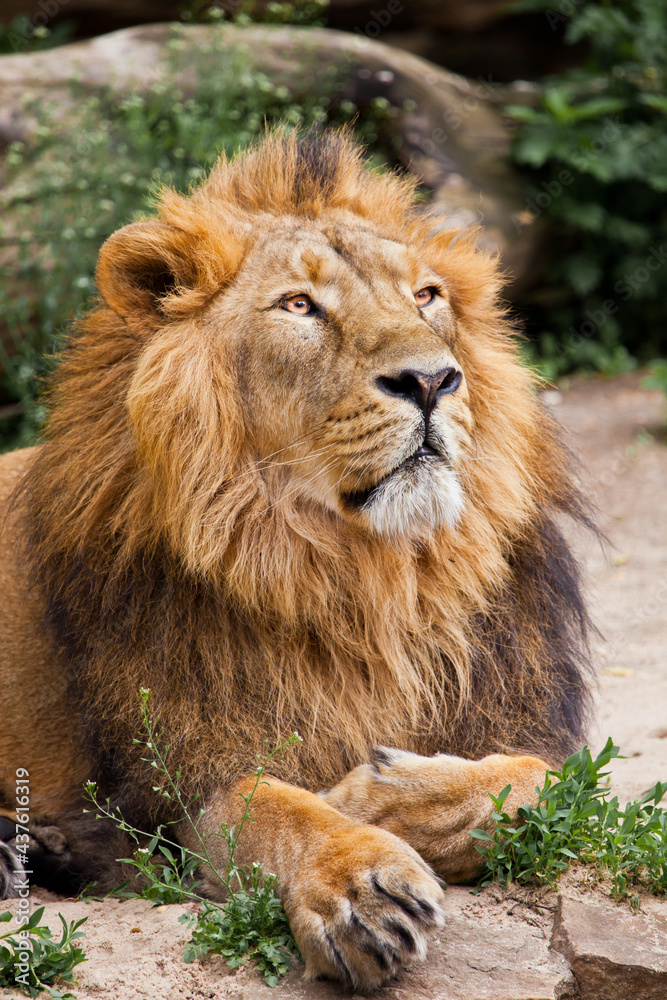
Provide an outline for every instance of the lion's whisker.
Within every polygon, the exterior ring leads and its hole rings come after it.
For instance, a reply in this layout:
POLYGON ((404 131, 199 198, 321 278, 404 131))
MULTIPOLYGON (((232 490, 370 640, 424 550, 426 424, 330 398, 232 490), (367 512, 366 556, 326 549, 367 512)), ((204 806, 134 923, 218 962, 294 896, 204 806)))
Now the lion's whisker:
MULTIPOLYGON (((278 449, 265 458, 256 460, 249 468, 242 471, 232 478, 225 481, 224 486, 228 487, 244 477, 253 475, 271 468, 291 464, 292 459, 284 462, 269 462, 270 455, 277 455, 288 450, 288 449, 310 443, 317 443, 318 438, 310 437, 305 437, 294 441, 280 449, 278 449)), ((327 450, 328 446, 312 454, 315 456, 322 454, 327 450)))
POLYGON ((272 510, 279 502, 283 502, 313 482, 319 476, 324 474, 335 465, 335 459, 332 459, 317 471, 303 481, 298 483, 296 487, 285 494, 283 494, 273 503, 266 508, 267 512, 272 510))
MULTIPOLYGON (((325 493, 327 494, 338 487, 346 475, 356 456, 356 454, 346 463, 336 483, 326 489, 325 493)), ((351 435, 348 441, 348 446, 352 441, 352 437, 351 435)))

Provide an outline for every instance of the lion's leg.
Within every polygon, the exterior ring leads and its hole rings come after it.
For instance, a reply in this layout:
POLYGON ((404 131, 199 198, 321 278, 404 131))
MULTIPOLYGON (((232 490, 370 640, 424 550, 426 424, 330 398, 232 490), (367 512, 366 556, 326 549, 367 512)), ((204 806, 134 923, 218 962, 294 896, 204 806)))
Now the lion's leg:
MULTIPOLYGON (((372 989, 388 979, 403 964, 426 955, 427 935, 442 924, 443 891, 428 867, 413 849, 389 832, 349 820, 312 793, 271 778, 270 785, 260 784, 253 799, 253 822, 246 823, 239 839, 234 860, 243 866, 255 861, 278 878, 282 902, 306 965, 307 978, 323 975, 338 979, 358 989, 372 989)), ((244 805, 238 793, 249 794, 255 779, 244 780, 208 804, 201 826, 216 867, 224 871, 226 860, 225 841, 215 835, 221 823, 233 824, 239 821, 244 805)), ((214 897, 225 896, 219 882, 209 873, 206 890, 214 897)), ((179 838, 192 848, 194 836, 182 828, 179 838)))
POLYGON ((443 754, 430 758, 390 748, 377 748, 370 763, 355 768, 336 787, 321 795, 323 799, 342 813, 363 823, 376 825, 391 832, 408 843, 447 881, 458 882, 472 879, 480 868, 481 858, 468 831, 477 827, 492 833, 494 826, 492 818, 493 806, 488 793, 496 795, 509 783, 513 787, 504 808, 513 815, 519 806, 536 801, 535 787, 543 784, 547 763, 535 757, 493 754, 475 762, 443 754))
POLYGON ((20 859, 10 842, 15 835, 16 823, 0 813, 0 900, 18 897, 18 886, 25 884, 26 876, 20 859))
MULTIPOLYGON (((96 820, 95 814, 83 815, 84 802, 78 806, 59 815, 37 815, 29 821, 27 833, 18 833, 14 819, 0 815, 0 900, 13 897, 11 882, 20 878, 20 862, 25 863, 30 875, 29 882, 61 894, 70 895, 80 892, 84 887, 94 885, 97 892, 109 892, 132 878, 132 869, 118 862, 118 858, 131 856, 137 845, 110 820, 96 820)), ((139 887, 139 880, 133 880, 132 888, 139 887)))

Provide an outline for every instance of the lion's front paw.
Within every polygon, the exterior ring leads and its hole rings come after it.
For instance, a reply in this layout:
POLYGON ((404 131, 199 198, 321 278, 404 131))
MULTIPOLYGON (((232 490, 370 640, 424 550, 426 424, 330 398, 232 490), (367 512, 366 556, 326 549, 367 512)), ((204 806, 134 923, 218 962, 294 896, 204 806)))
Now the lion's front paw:
POLYGON ((284 901, 288 917, 306 964, 306 978, 325 976, 337 979, 358 990, 370 990, 384 983, 405 964, 426 957, 428 935, 444 923, 442 888, 428 867, 411 848, 390 833, 363 825, 353 825, 333 834, 317 854, 308 858, 298 877, 285 894, 284 901))
POLYGON ((547 764, 535 757, 492 754, 476 762, 444 754, 428 758, 393 748, 377 747, 371 757, 371 763, 358 766, 332 789, 321 796, 330 805, 345 815, 367 824, 377 824, 411 845, 441 876, 454 883, 475 878, 481 864, 481 857, 469 833, 471 829, 495 830, 494 808, 490 795, 496 795, 508 784, 513 787, 504 807, 515 815, 518 807, 536 800, 535 786, 542 785, 547 764))

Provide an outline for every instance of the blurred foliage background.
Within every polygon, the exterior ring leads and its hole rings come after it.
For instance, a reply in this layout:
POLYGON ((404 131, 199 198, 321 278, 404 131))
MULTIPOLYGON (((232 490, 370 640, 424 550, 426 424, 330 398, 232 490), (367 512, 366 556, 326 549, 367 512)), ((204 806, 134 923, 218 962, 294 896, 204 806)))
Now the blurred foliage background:
POLYGON ((667 351, 667 214, 667 95, 665 89, 667 65, 667 4, 662 0, 629 0, 613 3, 560 4, 571 13, 560 16, 547 0, 529 0, 520 6, 564 20, 564 44, 586 43, 586 56, 580 65, 544 80, 539 107, 507 107, 519 123, 512 155, 524 169, 529 211, 548 216, 553 236, 551 258, 543 286, 530 296, 529 326, 533 356, 549 379, 576 369, 599 370, 613 375, 667 351))
MULTIPOLYGON (((653 385, 667 386, 667 299, 667 92, 667 5, 664 0, 617 0, 610 2, 523 0, 511 9, 539 16, 574 55, 561 61, 560 72, 542 78, 536 101, 507 107, 504 112, 516 125, 511 153, 525 184, 525 210, 516 216, 517 229, 542 217, 548 224, 547 256, 540 280, 515 305, 527 332, 526 357, 550 380, 576 370, 616 374, 653 361, 653 385)), ((380 97, 363 107, 335 99, 345 67, 312 70, 312 89, 296 96, 288 86, 276 87, 262 71, 249 71, 241 51, 231 59, 228 52, 198 77, 194 95, 185 97, 173 83, 156 83, 148 92, 123 98, 101 91, 79 101, 76 111, 83 148, 64 156, 57 114, 46 105, 39 108, 39 128, 28 144, 14 141, 4 155, 4 208, 11 213, 11 223, 0 221, 0 246, 12 256, 0 258, 0 312, 9 335, 0 344, 0 449, 34 442, 44 415, 38 394, 44 375, 54 362, 63 330, 94 294, 93 272, 99 244, 115 229, 149 210, 156 188, 165 181, 184 191, 201 177, 222 149, 229 153, 247 144, 268 122, 283 120, 295 126, 350 123, 378 160, 394 165, 397 109, 380 97), (29 163, 33 181, 29 191, 22 183, 29 163)), ((329 23, 327 0, 300 3, 243 4, 231 15, 213 3, 184 3, 179 12, 183 22, 254 21, 320 26, 329 23)), ((76 21, 63 19, 51 27, 34 27, 23 18, 0 27, 0 52, 28 51, 64 43, 76 34, 76 21)), ((176 70, 186 56, 176 39, 171 56, 176 70)))

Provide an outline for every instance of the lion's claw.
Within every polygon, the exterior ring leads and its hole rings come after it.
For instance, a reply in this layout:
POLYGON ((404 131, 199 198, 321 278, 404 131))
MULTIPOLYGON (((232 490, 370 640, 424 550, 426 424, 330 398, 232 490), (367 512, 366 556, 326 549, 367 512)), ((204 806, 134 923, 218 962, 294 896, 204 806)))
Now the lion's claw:
POLYGON ((426 957, 428 936, 444 924, 442 888, 424 862, 408 847, 393 837, 388 842, 384 831, 373 831, 382 837, 380 864, 361 867, 358 857, 348 864, 339 885, 332 885, 331 873, 322 872, 320 887, 310 883, 303 892, 298 892, 299 902, 285 900, 289 918, 306 963, 306 977, 310 979, 322 976, 338 979, 356 990, 365 991, 376 988, 396 974, 403 965, 426 957))

